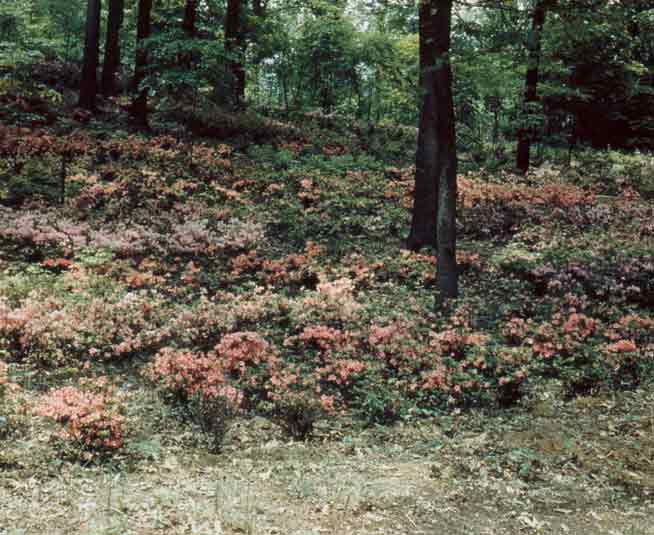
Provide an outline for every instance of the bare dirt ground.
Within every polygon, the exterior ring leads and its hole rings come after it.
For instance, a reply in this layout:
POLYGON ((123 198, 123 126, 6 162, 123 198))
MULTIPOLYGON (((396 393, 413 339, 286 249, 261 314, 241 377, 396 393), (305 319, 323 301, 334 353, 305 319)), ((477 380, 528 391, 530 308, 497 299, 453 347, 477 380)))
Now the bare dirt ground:
POLYGON ((197 432, 171 418, 166 408, 147 392, 132 392, 133 431, 125 457, 95 467, 55 460, 50 430, 35 421, 0 446, 0 531, 1 535, 36 534, 274 534, 316 535, 321 534, 559 534, 654 535, 654 392, 621 393, 618 397, 581 398, 567 403, 556 401, 556 395, 544 391, 516 410, 496 414, 471 412, 400 424, 392 427, 362 428, 343 418, 337 427, 321 427, 309 443, 289 442, 276 426, 263 419, 239 420, 231 429, 222 455, 208 455, 197 432))

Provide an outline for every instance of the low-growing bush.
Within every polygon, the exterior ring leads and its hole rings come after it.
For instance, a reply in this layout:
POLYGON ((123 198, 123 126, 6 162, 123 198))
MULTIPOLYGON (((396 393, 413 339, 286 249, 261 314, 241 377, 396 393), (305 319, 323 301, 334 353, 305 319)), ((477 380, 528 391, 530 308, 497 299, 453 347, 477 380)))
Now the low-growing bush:
POLYGON ((131 292, 121 295, 100 297, 84 294, 77 300, 48 296, 35 292, 14 307, 0 298, 0 350, 8 359, 25 362, 44 367, 74 364, 82 360, 122 360, 145 351, 158 349, 167 339, 169 334, 164 324, 165 308, 157 297, 147 292, 131 292))
POLYGON ((220 394, 207 397, 200 394, 195 395, 186 406, 186 410, 192 420, 199 426, 207 441, 208 449, 210 453, 218 453, 222 450, 223 442, 232 422, 239 412, 241 394, 234 388, 224 388, 220 394))
POLYGON ((386 385, 381 381, 371 381, 362 385, 357 393, 358 403, 357 412, 362 419, 370 424, 374 424, 385 425, 392 424, 399 420, 405 415, 407 403, 396 389, 386 385))
POLYGON ((164 400, 182 409, 183 414, 198 425, 207 439, 209 451, 219 453, 226 433, 233 419, 237 414, 243 402, 243 393, 227 382, 226 374, 229 370, 229 363, 224 363, 214 354, 201 354, 164 347, 157 355, 154 360, 146 369, 144 374, 155 386, 164 400))
POLYGON ((319 397, 310 391, 304 392, 296 391, 294 392, 287 392, 276 396, 273 402, 271 413, 273 419, 288 435, 297 440, 305 440, 310 437, 314 429, 315 424, 320 418, 325 416, 331 409, 330 401, 319 397))
POLYGON ((271 377, 267 385, 267 399, 260 404, 259 408, 264 410, 289 436, 299 440, 306 440, 314 430, 315 423, 322 417, 335 414, 335 398, 322 392, 320 387, 311 376, 303 375, 300 365, 287 365, 286 367, 273 370, 271 377))
POLYGON ((80 379, 79 385, 60 388, 43 395, 35 411, 37 415, 58 423, 62 427, 59 436, 63 443, 65 453, 84 461, 91 461, 116 452, 122 448, 124 438, 122 408, 124 396, 111 385, 105 377, 89 380, 80 379))

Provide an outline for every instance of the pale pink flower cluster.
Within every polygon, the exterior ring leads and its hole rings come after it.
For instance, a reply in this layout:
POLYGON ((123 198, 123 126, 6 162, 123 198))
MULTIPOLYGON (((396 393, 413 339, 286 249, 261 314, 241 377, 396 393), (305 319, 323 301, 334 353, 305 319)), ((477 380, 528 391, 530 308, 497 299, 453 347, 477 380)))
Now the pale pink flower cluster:
POLYGON ((606 350, 611 353, 621 354, 622 353, 634 353, 638 351, 638 347, 636 345, 633 340, 620 340, 616 342, 608 345, 607 344, 606 350))
POLYGON ((163 302, 150 292, 126 293, 113 303, 101 298, 93 298, 75 303, 35 294, 21 301, 15 309, 4 300, 0 300, 0 348, 15 360, 24 360, 47 366, 56 366, 82 358, 109 359, 123 358, 161 345, 172 334, 166 323, 167 311, 163 302))
POLYGON ((58 245, 73 248, 79 248, 88 245, 91 230, 88 224, 71 220, 60 215, 53 211, 43 211, 15 210, 10 208, 0 207, 0 238, 23 244, 46 245, 58 245))
POLYGON ((318 284, 316 291, 310 292, 303 298, 293 303, 293 311, 298 323, 316 322, 327 323, 331 321, 343 321, 354 320, 361 309, 361 305, 356 300, 354 296, 354 283, 351 279, 343 278, 333 281, 328 281, 318 284))
POLYGON ((257 332, 237 332, 226 335, 214 349, 223 367, 230 372, 238 372, 242 378, 245 374, 246 365, 257 365, 275 359, 271 346, 257 332))
POLYGON ((342 387, 351 386, 356 378, 368 369, 367 363, 356 360, 342 360, 338 359, 323 367, 316 368, 317 377, 323 380, 337 385, 342 387))
POLYGON ((335 349, 342 350, 347 342, 349 333, 344 333, 343 331, 323 325, 309 326, 305 327, 299 337, 305 346, 310 347, 315 347, 321 350, 330 350, 335 349))
POLYGON ((110 451, 119 449, 123 442, 123 432, 122 428, 123 418, 120 413, 120 406, 121 398, 114 395, 110 388, 99 392, 88 392, 76 387, 69 386, 51 392, 43 396, 35 412, 37 415, 48 418, 64 426, 62 438, 90 450, 110 451))
POLYGON ((256 287, 253 291, 239 295, 228 293, 219 294, 215 299, 202 296, 192 306, 181 308, 169 323, 170 330, 175 334, 177 342, 189 345, 200 346, 206 350, 213 349, 223 336, 228 333, 248 328, 256 325, 285 306, 285 299, 256 287))
POLYGON ((181 400, 187 400, 199 394, 206 399, 220 397, 225 398, 236 407, 242 403, 242 393, 232 386, 226 383, 225 372, 221 362, 214 357, 187 351, 180 351, 169 347, 161 350, 157 355, 152 363, 145 371, 145 375, 163 390, 172 394, 181 400))
POLYGON ((0 207, 0 238, 23 245, 50 246, 63 247, 72 252, 88 248, 109 250, 120 256, 135 256, 149 253, 164 254, 213 254, 225 251, 236 252, 249 249, 264 238, 264 228, 256 223, 233 219, 227 222, 218 221, 211 225, 207 219, 190 219, 183 222, 174 221, 166 214, 160 214, 157 218, 142 224, 137 222, 110 224, 93 228, 87 222, 78 222, 63 216, 55 210, 45 211, 16 210, 0 207))

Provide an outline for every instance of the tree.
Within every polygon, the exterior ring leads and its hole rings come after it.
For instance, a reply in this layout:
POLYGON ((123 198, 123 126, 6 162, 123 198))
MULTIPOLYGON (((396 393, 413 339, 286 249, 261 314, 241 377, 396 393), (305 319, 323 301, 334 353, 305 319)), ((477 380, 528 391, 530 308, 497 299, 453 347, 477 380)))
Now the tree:
POLYGON ((534 136, 533 120, 534 108, 538 101, 539 66, 541 57, 541 36, 546 16, 548 0, 536 0, 532 16, 532 26, 527 40, 528 62, 525 84, 523 119, 524 123, 518 133, 517 161, 516 165, 517 169, 526 174, 529 170, 531 141, 534 136))
POLYGON ((84 54, 84 62, 80 87, 79 107, 91 110, 95 110, 96 104, 96 97, 98 88, 97 77, 97 72, 99 61, 99 44, 101 0, 88 0, 87 5, 87 13, 84 54))
POLYGON ((197 29, 196 27, 197 15, 198 0, 186 0, 183 22, 182 23, 182 27, 189 37, 195 37, 197 29))
POLYGON ((120 31, 124 17, 124 0, 109 0, 109 7, 103 68, 102 75, 102 93, 106 96, 111 96, 117 94, 117 84, 116 75, 121 62, 120 39, 120 31))
POLYGON ((244 4, 243 0, 227 0, 227 10, 225 18, 224 33, 225 50, 227 54, 228 76, 226 101, 235 107, 240 107, 244 104, 245 96, 244 40, 244 4))
POLYGON ((267 8, 267 0, 253 0, 252 3, 253 12, 256 17, 261 18, 265 17, 267 8))
POLYGON ((135 65, 135 70, 133 83, 136 94, 131 107, 131 114, 136 125, 143 128, 148 128, 147 108, 148 102, 148 88, 141 85, 145 79, 148 63, 148 54, 145 41, 150 35, 151 31, 151 13, 153 0, 139 0, 138 7, 137 30, 137 45, 135 65))
POLYGON ((419 17, 420 37, 420 73, 421 103, 416 161, 413 220, 410 234, 407 240, 408 249, 418 250, 427 245, 438 246, 438 277, 441 299, 446 300, 458 296, 458 273, 456 263, 456 228, 457 162, 451 67, 449 56, 453 0, 422 0, 420 7, 419 17))
POLYGON ((430 118, 435 122, 437 158, 437 190, 438 194, 437 223, 438 281, 441 301, 458 297, 458 269, 456 261, 456 214, 458 161, 457 160, 455 122, 452 87, 452 74, 449 56, 452 15, 452 0, 435 1, 437 10, 433 12, 434 20, 433 24, 434 30, 433 40, 437 55, 434 65, 434 90, 436 94, 435 112, 430 118))
POLYGON ((547 32, 543 33, 543 48, 555 61, 554 68, 548 68, 547 56, 543 56, 540 76, 546 80, 548 91, 541 96, 548 121, 548 130, 567 131, 571 149, 577 141, 589 144, 597 149, 611 147, 625 149, 641 148, 650 151, 654 146, 654 74, 654 18, 650 3, 637 0, 583 2, 568 0, 559 0, 548 8, 547 32))
POLYGON ((331 113, 340 101, 342 105, 350 100, 358 82, 356 68, 359 63, 360 50, 356 40, 356 30, 351 20, 344 15, 345 3, 341 1, 329 2, 318 1, 308 4, 309 8, 300 30, 298 45, 299 69, 302 73, 300 82, 306 89, 311 102, 320 106, 324 112, 331 113))

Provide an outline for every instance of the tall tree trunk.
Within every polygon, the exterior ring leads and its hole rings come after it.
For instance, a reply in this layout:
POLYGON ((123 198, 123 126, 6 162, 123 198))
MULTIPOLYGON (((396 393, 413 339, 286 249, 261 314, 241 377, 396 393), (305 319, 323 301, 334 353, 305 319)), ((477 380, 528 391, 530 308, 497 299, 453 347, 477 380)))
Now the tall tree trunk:
MULTIPOLYGON (((199 0, 186 0, 184 13, 184 17, 182 23, 182 28, 189 39, 195 38, 197 34, 197 10, 199 0)), ((192 70, 194 61, 197 57, 197 54, 195 50, 190 50, 179 55, 179 65, 184 67, 189 70, 192 70)), ((197 92, 197 88, 194 87, 192 91, 197 92)))
POLYGON ((438 144, 436 124, 437 96, 435 87, 434 70, 439 52, 434 45, 436 33, 435 18, 431 12, 440 4, 435 0, 425 0, 420 3, 419 20, 419 88, 421 100, 417 149, 416 151, 414 201, 411 229, 405 245, 408 249, 417 251, 427 246, 436 247, 437 228, 438 144))
POLYGON ((139 0, 138 7, 137 30, 137 44, 135 66, 135 70, 133 84, 136 94, 131 107, 131 114, 136 125, 142 128, 148 128, 148 122, 147 109, 148 101, 148 88, 144 87, 140 87, 142 82, 145 78, 148 64, 148 55, 144 40, 150 36, 151 30, 151 13, 153 0, 139 0))
POLYGON ((182 23, 182 27, 189 37, 195 37, 197 29, 196 27, 197 15, 198 0, 186 0, 184 18, 182 23))
POLYGON ((528 172, 530 164, 530 150, 535 131, 532 118, 534 104, 538 102, 538 93, 539 67, 541 55, 541 36, 546 17, 548 0, 536 0, 532 16, 532 25, 527 42, 528 56, 528 65, 526 74, 523 115, 522 119, 523 123, 518 133, 518 142, 516 168, 524 174, 528 172))
POLYGON ((91 110, 95 110, 98 86, 97 79, 97 72, 99 61, 99 44, 100 24, 101 0, 88 0, 87 5, 87 12, 85 42, 84 57, 84 63, 81 82, 80 86, 79 107, 91 110))
POLYGON ((109 11, 108 16, 104 60, 102 76, 102 93, 106 96, 111 96, 117 94, 117 83, 116 76, 121 61, 120 38, 120 31, 124 17, 124 0, 109 0, 109 11))
POLYGON ((438 255, 438 270, 439 300, 444 301, 458 296, 458 271, 456 261, 456 227, 457 165, 455 123, 452 89, 452 78, 449 54, 453 0, 424 0, 420 8, 420 86, 422 93, 418 142, 416 157, 416 178, 414 196, 414 209, 411 233, 407 241, 408 247, 415 250, 427 245, 437 245, 438 255))
POLYGON ((227 11, 225 19, 225 29, 224 31, 225 47, 228 57, 228 71, 227 75, 228 79, 228 93, 226 96, 226 100, 235 107, 240 107, 244 104, 245 90, 245 71, 243 63, 244 47, 243 0, 227 0, 227 11))
POLYGON ((435 37, 434 41, 438 56, 434 65, 434 85, 436 96, 436 112, 434 116, 437 133, 437 187, 438 197, 437 220, 438 263, 438 276, 440 300, 445 301, 458 296, 458 269, 456 261, 456 223, 457 177, 458 163, 457 158, 454 108, 452 88, 452 75, 449 54, 453 0, 437 2, 437 10, 434 14, 435 37))
POLYGON ((252 6, 254 15, 259 18, 265 17, 266 12, 267 8, 267 0, 252 0, 252 6))

